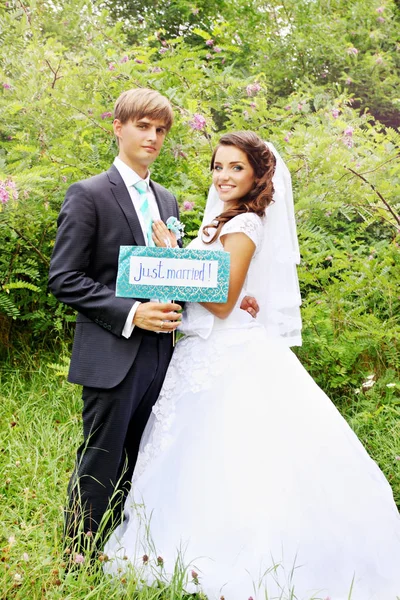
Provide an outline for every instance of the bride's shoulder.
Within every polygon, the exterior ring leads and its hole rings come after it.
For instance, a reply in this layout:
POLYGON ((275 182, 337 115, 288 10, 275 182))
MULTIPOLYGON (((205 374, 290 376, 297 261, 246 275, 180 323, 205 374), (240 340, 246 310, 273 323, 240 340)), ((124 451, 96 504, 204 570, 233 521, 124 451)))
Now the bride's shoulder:
POLYGON ((263 231, 263 219, 254 213, 248 212, 237 215, 224 224, 220 233, 220 237, 229 233, 236 233, 240 232, 244 233, 255 243, 256 247, 259 245, 262 239, 263 231))

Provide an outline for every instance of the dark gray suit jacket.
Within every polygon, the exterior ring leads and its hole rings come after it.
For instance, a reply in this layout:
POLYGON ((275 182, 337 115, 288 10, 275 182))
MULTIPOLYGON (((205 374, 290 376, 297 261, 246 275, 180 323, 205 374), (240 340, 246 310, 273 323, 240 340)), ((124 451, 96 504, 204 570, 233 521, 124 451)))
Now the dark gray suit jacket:
MULTIPOLYGON (((129 193, 117 169, 113 165, 108 171, 72 185, 68 190, 58 218, 58 231, 50 265, 49 286, 53 294, 61 301, 78 311, 69 376, 68 381, 91 387, 110 389, 122 382, 135 359, 144 332, 136 327, 128 340, 121 335, 129 311, 135 300, 115 297, 115 289, 120 245, 145 245, 142 230, 129 193)), ((162 186, 151 181, 151 186, 159 208, 161 219, 165 221, 171 216, 179 217, 178 207, 175 197, 162 186)))

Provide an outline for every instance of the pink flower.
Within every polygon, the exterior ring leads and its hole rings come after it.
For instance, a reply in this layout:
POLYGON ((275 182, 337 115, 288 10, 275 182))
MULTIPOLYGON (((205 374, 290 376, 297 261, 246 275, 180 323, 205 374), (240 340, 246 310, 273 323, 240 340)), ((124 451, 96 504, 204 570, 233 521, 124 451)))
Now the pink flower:
POLYGON ((284 107, 284 110, 289 111, 291 110, 291 106, 289 105, 288 105, 284 107))
POLYGON ((157 66, 151 69, 151 72, 156 73, 160 73, 164 70, 163 69, 157 66))
POLYGON ((6 89, 11 89, 11 85, 7 83, 3 83, 3 88, 6 89))
POLYGON ((321 75, 321 78, 326 78, 327 77, 327 73, 323 72, 321 75))
POLYGON ((205 58, 208 60, 212 58, 212 55, 208 53, 205 58))
POLYGON ((376 12, 379 12, 377 13, 382 14, 384 12, 384 8, 382 5, 380 8, 379 6, 376 10, 376 12))
POLYGON ((343 139, 343 143, 349 148, 352 148, 354 144, 352 139, 351 137, 347 137, 343 139))
POLYGON ((202 130, 205 128, 206 124, 206 120, 201 114, 195 113, 192 120, 189 123, 189 125, 192 129, 197 130, 202 130))
POLYGON ((287 142, 289 142, 291 136, 293 135, 292 132, 288 132, 286 136, 284 137, 284 141, 287 142))
POLYGON ((400 461, 400 456, 395 456, 395 460, 400 461))
POLYGON ((348 77, 345 81, 346 85, 350 85, 352 82, 352 81, 351 77, 348 77))
POLYGON ((349 126, 345 129, 344 133, 346 136, 350 136, 350 137, 352 136, 354 132, 354 128, 350 126, 349 126))
POLYGON ((115 64, 111 63, 109 65, 109 70, 111 71, 115 70, 116 66, 115 68, 115 64))
POLYGON ((163 54, 167 52, 168 52, 168 48, 162 47, 161 49, 160 47, 159 53, 163 54))
POLYGON ((192 8, 192 14, 197 15, 199 13, 199 9, 197 8, 192 8))
POLYGON ((214 40, 210 39, 208 40, 204 43, 208 46, 212 47, 214 44, 214 40))
POLYGON ((261 88, 260 84, 256 83, 251 84, 247 85, 246 90, 248 96, 252 96, 256 94, 261 90, 261 88))
POLYGON ((222 50, 220 47, 216 46, 215 45, 214 50, 216 53, 220 53, 222 50))
POLYGON ((349 47, 351 48, 347 48, 347 53, 350 55, 357 55, 359 53, 358 49, 354 47, 349 47))
POLYGON ((299 111, 301 111, 303 107, 304 106, 300 103, 299 102, 297 107, 299 111))
POLYGON ((382 17, 378 17, 377 20, 377 22, 382 23, 386 22, 384 21, 386 20, 382 17))
POLYGON ((103 120, 107 118, 112 117, 112 113, 110 112, 105 112, 101 114, 101 119, 103 119, 103 120))
POLYGON ((120 61, 120 63, 124 63, 128 62, 129 59, 127 55, 124 55, 120 61))
POLYGON ((67 181, 67 177, 65 176, 63 176, 61 177, 63 182, 66 183, 67 181))
POLYGON ((194 206, 194 203, 189 201, 184 201, 183 206, 183 207, 185 211, 189 211, 193 210, 194 206))
POLYGON ((339 110, 336 108, 335 107, 332 111, 332 115, 334 119, 335 118, 336 119, 339 115, 339 110))
POLYGON ((134 59, 134 62, 139 64, 143 64, 145 62, 142 60, 138 59, 134 59))
POLYGON ((375 63, 378 64, 382 64, 383 62, 383 58, 381 56, 377 56, 375 60, 375 63))
POLYGON ((85 559, 85 557, 81 554, 77 553, 76 555, 75 553, 74 561, 75 563, 80 564, 84 563, 85 559))
POLYGON ((2 204, 6 204, 8 202, 9 198, 9 194, 7 190, 5 188, 1 182, 0 184, 0 201, 2 204))
POLYGON ((257 103, 251 102, 250 105, 251 108, 255 109, 257 105, 255 104, 257 103))

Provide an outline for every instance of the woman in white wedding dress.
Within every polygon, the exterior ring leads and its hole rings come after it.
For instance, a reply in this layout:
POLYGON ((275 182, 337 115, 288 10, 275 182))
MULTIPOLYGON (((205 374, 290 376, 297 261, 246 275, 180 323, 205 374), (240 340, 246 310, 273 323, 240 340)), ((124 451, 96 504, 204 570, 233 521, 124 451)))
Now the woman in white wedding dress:
POLYGON ((118 575, 132 567, 141 580, 151 584, 159 577, 171 580, 176 564, 186 569, 186 588, 189 592, 202 591, 211 600, 273 599, 394 600, 400 595, 400 520, 389 483, 331 402, 304 369, 288 346, 301 343, 300 299, 296 271, 298 253, 289 173, 275 149, 250 132, 223 135, 212 158, 213 184, 201 230, 191 247, 230 251, 231 258, 230 286, 227 304, 186 304, 182 328, 186 336, 178 342, 161 393, 144 434, 130 494, 125 505, 125 521, 118 527, 105 547, 107 572, 118 575), (243 293, 253 293, 261 306, 256 320, 239 308, 243 293))

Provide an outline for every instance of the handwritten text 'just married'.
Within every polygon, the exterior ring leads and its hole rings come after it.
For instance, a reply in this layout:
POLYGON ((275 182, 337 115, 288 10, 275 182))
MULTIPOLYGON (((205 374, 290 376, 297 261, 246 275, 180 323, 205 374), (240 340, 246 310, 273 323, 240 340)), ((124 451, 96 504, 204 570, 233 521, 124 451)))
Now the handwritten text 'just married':
POLYGON ((218 261, 212 260, 181 259, 173 258, 145 257, 141 256, 134 256, 130 258, 129 284, 160 286, 181 286, 190 287, 213 288, 217 287, 218 283, 218 261))

